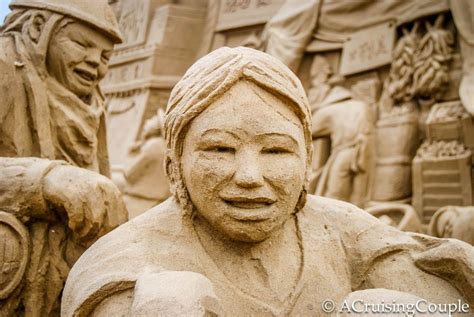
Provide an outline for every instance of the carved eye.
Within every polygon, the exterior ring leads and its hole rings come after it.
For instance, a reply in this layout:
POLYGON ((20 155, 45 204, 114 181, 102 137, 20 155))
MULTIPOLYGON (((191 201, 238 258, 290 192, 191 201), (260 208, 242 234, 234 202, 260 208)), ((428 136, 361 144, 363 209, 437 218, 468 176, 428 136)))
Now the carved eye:
POLYGON ((272 155, 285 154, 292 153, 291 151, 285 148, 281 147, 272 147, 270 148, 265 148, 260 151, 264 154, 274 154, 272 155))
POLYGON ((110 59, 108 56, 104 55, 101 56, 103 62, 105 62, 105 63, 109 62, 109 58, 110 59))
POLYGON ((233 154, 235 153, 235 149, 231 147, 223 146, 214 146, 206 149, 205 151, 210 152, 226 154, 233 154))
POLYGON ((78 41, 74 40, 73 41, 74 43, 82 48, 86 48, 86 45, 78 41))

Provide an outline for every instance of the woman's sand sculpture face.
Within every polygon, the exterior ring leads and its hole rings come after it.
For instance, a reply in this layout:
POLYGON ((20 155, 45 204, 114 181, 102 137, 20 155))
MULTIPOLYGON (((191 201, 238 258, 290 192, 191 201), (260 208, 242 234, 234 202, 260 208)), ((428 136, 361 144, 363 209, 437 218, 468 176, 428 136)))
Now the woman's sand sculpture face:
POLYGON ((113 43, 111 39, 92 28, 82 23, 71 23, 60 29, 58 33, 53 36, 49 46, 47 58, 47 66, 48 72, 69 90, 75 94, 80 98, 86 97, 91 94, 98 84, 101 79, 106 75, 109 59, 112 53, 113 43))
POLYGON ((305 181, 306 151, 302 126, 298 118, 284 102, 253 83, 241 80, 210 106, 192 122, 184 139, 182 161, 184 179, 191 199, 197 210, 197 215, 205 219, 214 228, 232 240, 254 242, 265 240, 288 219, 295 209, 305 181))

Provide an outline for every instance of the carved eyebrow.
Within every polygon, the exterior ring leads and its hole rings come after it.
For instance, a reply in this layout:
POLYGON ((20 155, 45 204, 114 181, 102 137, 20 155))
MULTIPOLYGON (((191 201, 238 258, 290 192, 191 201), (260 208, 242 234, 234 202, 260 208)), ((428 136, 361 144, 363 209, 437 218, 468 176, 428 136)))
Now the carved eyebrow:
POLYGON ((273 132, 269 133, 265 133, 256 135, 259 137, 277 137, 287 139, 284 141, 289 141, 295 145, 298 146, 298 141, 292 136, 288 134, 282 133, 273 132))
POLYGON ((219 129, 214 128, 204 131, 201 135, 201 137, 205 137, 211 134, 215 134, 217 133, 222 134, 220 133, 228 134, 235 138, 239 140, 241 140, 241 136, 240 138, 236 133, 232 131, 219 129))

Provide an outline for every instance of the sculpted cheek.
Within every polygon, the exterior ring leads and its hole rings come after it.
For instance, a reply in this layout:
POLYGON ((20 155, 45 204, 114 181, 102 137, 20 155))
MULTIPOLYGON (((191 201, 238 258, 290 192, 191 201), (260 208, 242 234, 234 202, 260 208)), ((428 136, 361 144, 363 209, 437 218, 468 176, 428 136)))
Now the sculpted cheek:
POLYGON ((106 64, 101 64, 98 69, 98 74, 99 80, 103 79, 105 76, 108 70, 108 65, 106 64))
POLYGON ((304 179, 304 175, 302 171, 304 167, 304 163, 300 160, 295 158, 285 159, 267 159, 263 165, 264 167, 264 174, 265 178, 269 181, 271 185, 284 191, 284 192, 288 192, 292 190, 297 185, 299 189, 299 184, 303 184, 302 183, 304 179))
POLYGON ((201 153, 195 157, 193 161, 191 173, 191 177, 192 181, 197 182, 203 185, 202 187, 207 187, 211 191, 215 188, 222 184, 222 182, 232 177, 234 166, 233 158, 227 157, 217 157, 212 155, 208 155, 201 153))

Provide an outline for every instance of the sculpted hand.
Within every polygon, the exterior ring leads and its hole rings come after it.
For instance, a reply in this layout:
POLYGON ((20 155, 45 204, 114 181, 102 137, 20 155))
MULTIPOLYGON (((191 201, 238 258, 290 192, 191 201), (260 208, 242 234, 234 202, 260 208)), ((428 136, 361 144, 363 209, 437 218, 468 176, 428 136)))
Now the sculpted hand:
POLYGON ((99 174, 77 167, 66 165, 60 165, 53 168, 43 179, 43 194, 44 198, 50 207, 56 211, 61 216, 67 215, 68 226, 80 242, 86 243, 95 241, 97 238, 103 235, 127 220, 127 210, 122 200, 120 192, 111 180, 99 174))

